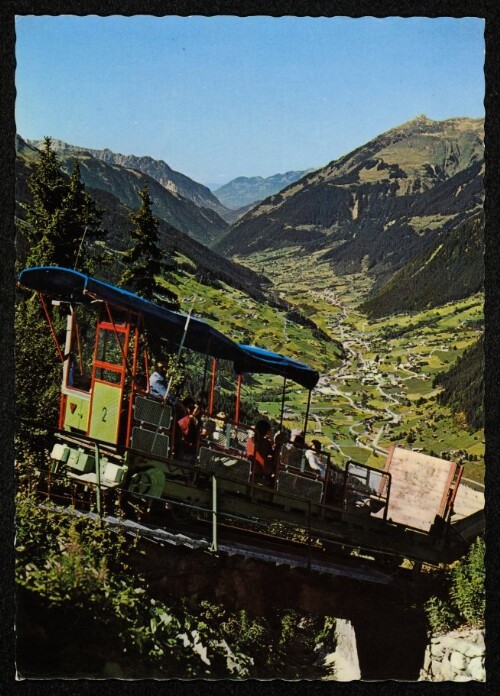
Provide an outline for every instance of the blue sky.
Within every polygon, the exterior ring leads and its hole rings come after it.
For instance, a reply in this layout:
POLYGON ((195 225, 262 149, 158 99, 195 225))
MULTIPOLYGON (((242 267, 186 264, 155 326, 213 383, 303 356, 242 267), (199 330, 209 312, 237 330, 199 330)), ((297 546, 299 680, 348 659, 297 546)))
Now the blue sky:
POLYGON ((484 116, 484 20, 477 18, 379 18, 167 17, 137 16, 131 17, 22 16, 16 20, 16 112, 17 130, 24 138, 39 139, 46 135, 90 148, 106 148, 126 154, 149 155, 200 182, 221 185, 238 176, 269 176, 275 173, 320 166, 348 152, 382 132, 422 113, 433 119, 484 116))

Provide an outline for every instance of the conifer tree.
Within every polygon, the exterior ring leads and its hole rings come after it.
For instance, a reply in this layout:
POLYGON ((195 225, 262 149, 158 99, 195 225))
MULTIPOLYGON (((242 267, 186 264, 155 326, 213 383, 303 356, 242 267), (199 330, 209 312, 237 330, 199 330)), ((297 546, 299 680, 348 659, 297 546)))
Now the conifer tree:
POLYGON ((165 307, 176 309, 180 307, 175 295, 166 288, 158 284, 157 277, 162 273, 162 253, 158 246, 158 222, 153 215, 151 209, 152 203, 147 183, 139 193, 141 203, 140 208, 129 216, 133 225, 131 233, 131 247, 124 255, 123 259, 127 266, 120 279, 120 283, 143 298, 161 303, 165 307))
POLYGON ((62 174, 57 156, 52 147, 51 139, 46 137, 34 172, 29 181, 29 187, 32 197, 32 203, 26 206, 26 217, 30 247, 26 265, 56 265, 73 268, 79 257, 79 270, 89 270, 89 264, 83 251, 84 243, 95 239, 102 231, 100 227, 102 213, 87 192, 81 180, 79 163, 75 160, 73 171, 69 180, 62 174))
POLYGON ((56 213, 61 207, 67 188, 55 153, 52 149, 52 140, 47 136, 44 140, 44 147, 40 152, 40 156, 29 182, 29 189, 32 196, 32 203, 26 206, 26 219, 28 226, 28 239, 30 243, 30 249, 27 260, 27 265, 47 265, 55 262, 56 242, 54 231, 54 225, 56 213))
MULTIPOLYGON (((27 233, 29 245, 26 266, 54 265, 73 268, 79 254, 78 270, 91 271, 84 240, 90 241, 101 232, 100 224, 101 214, 81 182, 79 165, 76 160, 69 180, 62 172, 58 159, 52 147, 51 139, 47 137, 29 182, 32 201, 26 208, 27 233)), ((33 296, 18 302, 15 319, 16 339, 16 398, 19 417, 33 423, 55 423, 58 405, 58 385, 61 367, 54 344, 37 298, 33 296)), ((56 308, 50 308, 55 329, 59 336, 64 336, 65 318, 56 308)), ((42 431, 26 428, 20 440, 23 444, 29 443, 32 450, 36 449, 34 443, 42 431)))
POLYGON ((61 257, 65 256, 69 259, 74 258, 77 269, 90 273, 94 273, 94 265, 89 254, 89 245, 99 237, 103 232, 101 227, 102 211, 98 209, 94 201, 86 191, 81 179, 79 162, 75 159, 67 193, 64 199, 59 218, 59 222, 63 238, 60 253, 61 257))

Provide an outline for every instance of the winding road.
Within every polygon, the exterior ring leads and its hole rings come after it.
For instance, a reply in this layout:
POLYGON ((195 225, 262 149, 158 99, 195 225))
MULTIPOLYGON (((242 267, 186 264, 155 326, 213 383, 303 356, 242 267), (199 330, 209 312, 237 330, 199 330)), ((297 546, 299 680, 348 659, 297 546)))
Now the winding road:
MULTIPOLYGON (((349 431, 358 447, 371 451, 386 452, 378 445, 387 424, 399 424, 402 416, 387 406, 382 409, 361 405, 352 398, 351 394, 344 391, 338 386, 339 382, 345 382, 350 377, 362 378, 363 375, 368 375, 374 387, 384 400, 402 408, 402 400, 389 393, 387 389, 394 386, 394 379, 380 371, 375 361, 363 358, 363 351, 374 352, 373 346, 363 337, 354 333, 349 319, 355 312, 343 304, 336 294, 331 291, 310 291, 313 298, 322 300, 335 307, 337 311, 327 321, 329 329, 340 336, 346 355, 343 364, 331 374, 323 376, 321 386, 327 389, 332 396, 345 400, 353 410, 359 413, 362 418, 350 424, 349 431), (386 422, 374 434, 371 424, 375 419, 386 422)), ((331 446, 344 457, 351 458, 331 439, 331 446)), ((422 376, 408 368, 400 367, 410 374, 406 379, 422 376)))

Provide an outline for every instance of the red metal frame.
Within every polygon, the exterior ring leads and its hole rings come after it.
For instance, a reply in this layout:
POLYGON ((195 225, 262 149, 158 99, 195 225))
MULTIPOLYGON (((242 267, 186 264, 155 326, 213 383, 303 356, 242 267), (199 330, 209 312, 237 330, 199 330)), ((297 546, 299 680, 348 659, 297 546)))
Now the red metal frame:
MULTIPOLYGON (((119 372, 121 376, 120 387, 123 387, 126 373, 126 354, 120 341, 119 340, 118 333, 124 334, 125 338, 125 347, 128 348, 128 344, 130 333, 130 322, 127 322, 123 325, 116 326, 115 324, 102 321, 98 321, 96 331, 96 338, 92 371, 92 382, 94 382, 96 370, 100 368, 109 370, 115 372, 119 372), (99 335, 101 331, 112 331, 118 341, 122 358, 121 365, 99 360, 98 357, 99 335)), ((98 379, 100 381, 107 381, 98 379)))
MULTIPOLYGON (((106 310, 111 324, 122 355, 122 358, 126 366, 127 355, 124 351, 123 347, 119 338, 117 328, 110 311, 109 304, 105 303, 106 310)), ((125 346, 128 350, 128 340, 130 332, 130 323, 128 320, 125 325, 128 329, 125 346)))
POLYGON ((126 444, 129 445, 131 436, 133 416, 133 408, 135 396, 137 389, 135 380, 137 372, 138 351, 139 341, 139 329, 136 325, 134 332, 134 342, 132 366, 132 381, 129 399, 126 436, 126 444))
POLYGON ((242 375, 240 374, 238 375, 237 386, 236 400, 235 411, 235 419, 236 425, 237 425, 239 421, 240 403, 241 391, 242 379, 242 375))
POLYGON ((52 321, 49 314, 43 295, 40 291, 39 295, 45 316, 50 328, 52 336, 54 340, 60 360, 64 363, 64 357, 59 344, 52 321))
MULTIPOLYGON (((112 384, 120 389, 122 399, 127 368, 126 361, 131 326, 130 321, 126 321, 125 324, 117 326, 113 321, 109 322, 103 321, 100 318, 97 322, 92 370, 91 387, 91 398, 89 406, 89 417, 87 427, 87 436, 89 433, 92 420, 94 393, 95 393, 94 386, 97 383, 110 384, 110 382, 96 377, 96 373, 98 369, 106 369, 120 374, 120 380, 119 384, 112 384), (112 331, 119 344, 122 357, 121 365, 106 362, 98 359, 99 339, 101 331, 112 331), (124 338, 125 352, 119 338, 118 333, 124 334, 124 338)), ((117 423, 116 440, 118 439, 121 418, 119 418, 117 423)), ((107 305, 106 308, 109 315, 109 308, 107 305)))
MULTIPOLYGON (((126 444, 130 441, 133 419, 133 405, 137 387, 135 380, 137 373, 138 360, 140 359, 139 340, 141 333, 141 315, 138 313, 135 328, 133 324, 132 317, 128 312, 126 320, 118 324, 114 321, 109 304, 105 303, 107 319, 101 317, 97 319, 94 341, 90 391, 75 389, 73 391, 90 394, 89 413, 86 433, 89 433, 92 415, 94 387, 95 383, 110 384, 120 389, 122 398, 124 390, 127 372, 132 372, 131 389, 128 401, 126 432, 126 444), (107 331, 112 332, 118 345, 121 356, 121 363, 114 363, 99 359, 99 343, 102 333, 107 331), (97 377, 97 373, 101 368, 119 374, 119 383, 111 382, 105 378, 97 377), (129 345, 131 336, 133 336, 132 357, 131 371, 128 367, 127 360, 129 353, 129 345)), ((67 394, 61 394, 59 418, 59 428, 63 430, 64 424, 67 399, 67 394)), ((80 372, 83 372, 80 338, 78 327, 75 319, 74 328, 78 347, 80 372)), ((147 376, 149 373, 149 365, 148 354, 145 347, 143 356, 147 376)), ((42 296, 41 297, 45 312, 50 326, 50 318, 42 296)), ((123 417, 119 417, 116 437, 118 437, 123 417)), ((65 389, 73 389, 65 383, 65 389)), ((147 381, 147 392, 149 385, 147 381)), ((109 340, 106 336, 105 340, 109 340)))
MULTIPOLYGON (((77 341, 78 359, 80 375, 83 375, 83 364, 81 346, 80 334, 77 321, 73 313, 72 316, 71 341, 71 347, 73 344, 73 336, 75 336, 77 341)), ((66 379, 63 379, 63 387, 66 389, 76 393, 89 394, 89 390, 82 389, 69 384, 68 385, 67 376, 66 379)), ((66 355, 66 360, 68 357, 66 355)))
MULTIPOLYGON (((64 370, 62 388, 66 391, 60 396, 59 419, 59 429, 63 430, 65 425, 67 404, 69 394, 65 392, 69 392, 77 396, 81 394, 90 397, 89 404, 89 409, 86 432, 88 432, 88 426, 90 418, 90 412, 91 390, 81 389, 68 384, 68 371, 64 370)), ((71 312, 70 343, 70 352, 73 352, 73 344, 75 337, 77 344, 79 369, 82 376, 83 372, 83 365, 80 334, 78 324, 74 312, 71 312)), ((68 354, 65 359, 69 359, 68 354)))
POLYGON ((210 416, 214 415, 213 414, 214 404, 214 396, 216 380, 217 368, 217 358, 214 357, 212 364, 212 371, 211 388, 210 393, 209 406, 208 411, 210 416))

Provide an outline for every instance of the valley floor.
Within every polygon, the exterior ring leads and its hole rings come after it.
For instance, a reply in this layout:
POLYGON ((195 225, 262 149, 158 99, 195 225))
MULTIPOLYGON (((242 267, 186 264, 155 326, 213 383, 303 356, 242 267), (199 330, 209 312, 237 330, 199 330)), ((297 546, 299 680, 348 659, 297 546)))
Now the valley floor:
MULTIPOLYGON (((374 467, 383 466, 388 448, 396 444, 437 456, 462 461, 465 466, 465 477, 479 482, 483 480, 484 435, 482 431, 469 432, 461 415, 453 416, 449 409, 438 404, 435 397, 440 390, 432 385, 436 374, 447 371, 462 353, 480 337, 483 312, 483 299, 480 295, 415 314, 402 314, 372 321, 356 309, 371 285, 365 273, 336 277, 328 263, 290 248, 243 260, 246 264, 270 277, 281 297, 296 306, 334 339, 342 342, 346 356, 341 363, 320 371, 322 375, 313 394, 308 432, 321 440, 339 464, 351 458, 374 467)), ((287 391, 286 427, 299 428, 304 415, 306 394, 299 391, 287 391)), ((276 417, 281 404, 272 401, 259 403, 263 412, 276 417)), ((293 354, 289 356, 308 362, 307 354, 293 354)), ((280 352, 290 355, 284 345, 280 352)))

